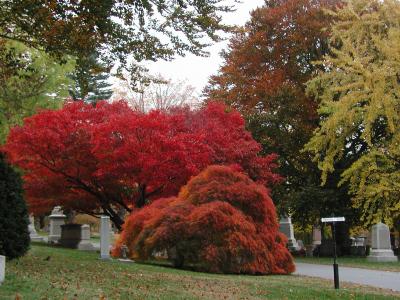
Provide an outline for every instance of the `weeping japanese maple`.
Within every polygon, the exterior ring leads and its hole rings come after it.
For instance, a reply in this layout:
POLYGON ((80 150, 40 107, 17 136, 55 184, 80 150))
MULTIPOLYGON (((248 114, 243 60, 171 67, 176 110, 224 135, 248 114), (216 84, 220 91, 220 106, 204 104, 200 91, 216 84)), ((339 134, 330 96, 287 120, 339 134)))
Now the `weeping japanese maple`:
POLYGON ((124 222, 118 213, 122 208, 129 212, 136 208, 141 208, 156 198, 174 196, 189 179, 211 164, 237 164, 253 179, 265 184, 277 182, 280 176, 273 174, 275 155, 259 156, 260 146, 245 129, 243 119, 239 113, 229 109, 223 105, 211 103, 200 110, 176 109, 168 112, 154 111, 147 114, 131 110, 124 102, 111 103, 101 102, 94 106, 80 102, 72 102, 66 104, 62 109, 54 111, 44 111, 36 115, 25 119, 23 126, 13 128, 3 149, 8 155, 10 161, 24 171, 24 186, 31 211, 38 214, 50 211, 53 206, 58 205, 81 212, 91 214, 108 214, 118 229, 124 222))
POLYGON ((177 267, 191 267, 202 271, 222 273, 275 274, 287 274, 294 271, 294 266, 292 258, 286 247, 286 239, 279 231, 275 207, 269 195, 269 191, 263 186, 256 183, 243 173, 226 166, 210 166, 192 179, 181 190, 178 197, 157 200, 144 208, 133 213, 127 218, 122 233, 112 254, 119 256, 123 244, 128 246, 132 258, 145 260, 151 258, 154 253, 168 251, 177 267))

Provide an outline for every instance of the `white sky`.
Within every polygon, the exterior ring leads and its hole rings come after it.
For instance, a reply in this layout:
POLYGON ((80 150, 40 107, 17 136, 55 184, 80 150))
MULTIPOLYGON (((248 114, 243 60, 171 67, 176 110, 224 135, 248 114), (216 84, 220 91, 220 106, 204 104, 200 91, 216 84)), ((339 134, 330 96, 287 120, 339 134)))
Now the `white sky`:
MULTIPOLYGON (((207 84, 209 76, 216 74, 222 62, 222 60, 219 55, 221 50, 227 47, 228 41, 222 41, 206 49, 210 53, 210 57, 198 57, 192 54, 189 54, 184 57, 178 57, 174 60, 170 62, 163 61, 159 61, 151 63, 147 66, 152 74, 161 74, 163 77, 174 80, 187 80, 187 84, 194 86, 197 94, 200 94, 205 85, 207 84)), ((250 18, 250 11, 264 4, 265 0, 242 0, 242 3, 235 4, 237 9, 235 12, 225 14, 223 18, 224 23, 232 25, 244 25, 250 18)))

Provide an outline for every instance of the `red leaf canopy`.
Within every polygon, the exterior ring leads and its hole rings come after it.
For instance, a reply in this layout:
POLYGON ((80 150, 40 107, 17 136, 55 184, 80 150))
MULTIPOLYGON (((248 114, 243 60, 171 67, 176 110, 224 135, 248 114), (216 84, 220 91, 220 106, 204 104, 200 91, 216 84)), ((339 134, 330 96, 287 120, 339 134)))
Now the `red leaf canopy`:
POLYGON ((119 228, 124 221, 117 214, 118 209, 124 208, 130 211, 135 207, 142 207, 155 198, 176 195, 179 190, 189 179, 211 164, 235 164, 252 178, 262 183, 269 184, 279 181, 280 177, 273 173, 275 155, 259 156, 260 146, 245 129, 243 119, 239 113, 219 104, 211 103, 199 110, 176 109, 169 112, 153 111, 146 114, 133 111, 123 102, 111 103, 101 102, 94 106, 80 102, 72 102, 65 105, 63 109, 55 111, 45 111, 26 119, 23 126, 13 128, 3 149, 12 163, 24 170, 25 187, 31 211, 38 214, 46 212, 56 205, 87 213, 107 213, 119 228))

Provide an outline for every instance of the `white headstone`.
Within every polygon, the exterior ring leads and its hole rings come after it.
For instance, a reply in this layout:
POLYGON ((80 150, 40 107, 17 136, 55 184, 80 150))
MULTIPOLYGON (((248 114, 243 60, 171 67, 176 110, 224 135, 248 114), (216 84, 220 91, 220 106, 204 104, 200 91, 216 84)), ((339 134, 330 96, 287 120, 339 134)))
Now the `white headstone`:
POLYGON ((49 217, 50 229, 48 240, 49 243, 58 243, 61 237, 61 225, 65 224, 66 217, 63 213, 60 206, 56 206, 49 217))
POLYGON ((100 231, 100 259, 110 259, 110 217, 108 216, 101 216, 100 231))
POLYGON ((81 226, 81 240, 78 245, 78 249, 81 250, 83 250, 92 251, 96 249, 90 241, 90 226, 87 224, 85 224, 81 226))
POLYGON ((385 224, 381 223, 375 224, 377 225, 372 226, 371 235, 372 241, 371 241, 373 250, 374 249, 391 249, 390 236, 390 232, 389 227, 385 224))
POLYGON ((389 262, 398 260, 394 254, 391 248, 390 237, 390 231, 388 225, 381 223, 372 226, 371 235, 371 245, 370 254, 368 257, 368 261, 383 262, 389 262))
POLYGON ((287 237, 288 241, 288 247, 290 251, 296 251, 300 250, 300 248, 294 236, 294 232, 292 223, 290 217, 282 217, 279 224, 280 226, 280 231, 287 237))
POLYGON ((6 260, 5 256, 0 255, 0 286, 3 281, 4 281, 5 277, 5 268, 6 260))
POLYGON ((34 223, 34 219, 33 215, 30 215, 29 218, 30 224, 29 222, 28 228, 30 233, 30 237, 31 241, 36 242, 43 242, 44 240, 44 238, 38 235, 35 228, 34 223))

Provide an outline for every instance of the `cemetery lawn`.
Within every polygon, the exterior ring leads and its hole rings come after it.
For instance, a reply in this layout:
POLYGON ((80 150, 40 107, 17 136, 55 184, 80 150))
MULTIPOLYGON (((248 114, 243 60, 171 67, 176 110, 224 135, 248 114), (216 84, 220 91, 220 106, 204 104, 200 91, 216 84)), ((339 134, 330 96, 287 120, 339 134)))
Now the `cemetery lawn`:
MULTIPOLYGON (((352 257, 339 257, 338 262, 339 266, 353 267, 360 268, 379 270, 388 271, 400 272, 400 261, 394 262, 369 262, 366 258, 360 257, 352 257)), ((323 264, 328 265, 333 264, 333 258, 325 257, 296 257, 295 260, 296 262, 318 264, 323 264)))
POLYGON ((348 284, 342 284, 343 289, 336 291, 332 288, 332 283, 326 280, 295 276, 250 276, 220 275, 192 272, 154 265, 133 263, 128 265, 117 261, 102 261, 98 259, 98 253, 57 248, 53 248, 45 245, 32 245, 28 254, 21 259, 7 262, 6 271, 6 280, 0 288, 0 299, 130 299, 302 299, 389 299, 400 298, 400 294, 388 291, 348 284))

